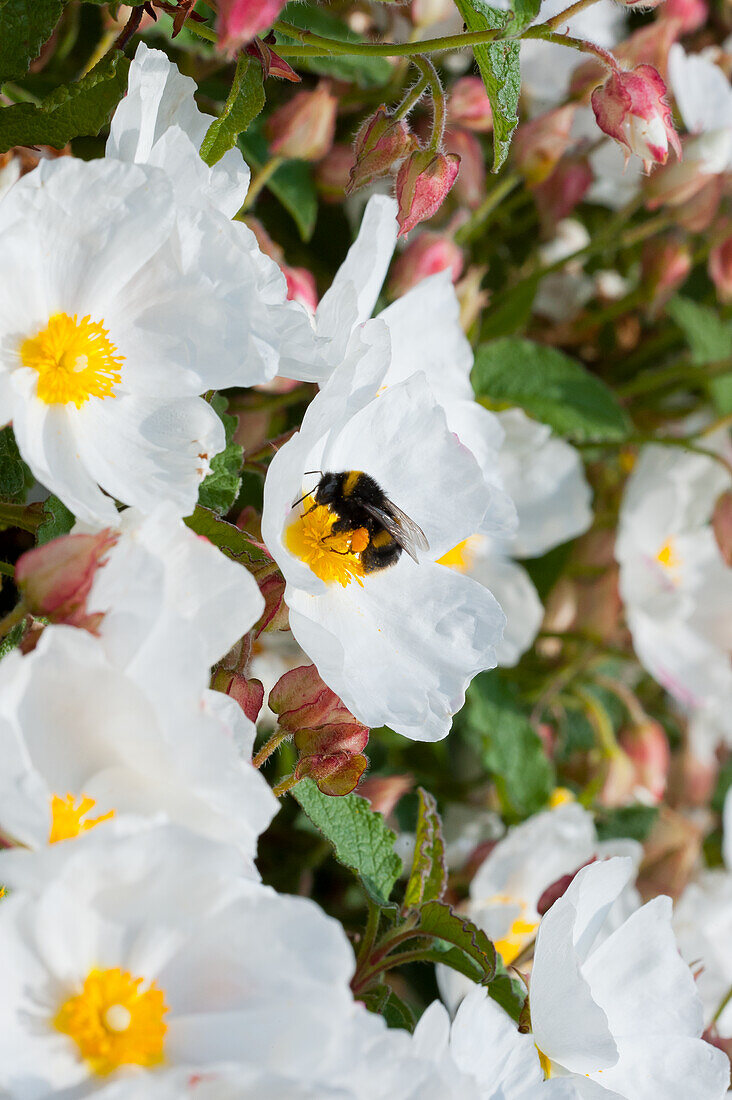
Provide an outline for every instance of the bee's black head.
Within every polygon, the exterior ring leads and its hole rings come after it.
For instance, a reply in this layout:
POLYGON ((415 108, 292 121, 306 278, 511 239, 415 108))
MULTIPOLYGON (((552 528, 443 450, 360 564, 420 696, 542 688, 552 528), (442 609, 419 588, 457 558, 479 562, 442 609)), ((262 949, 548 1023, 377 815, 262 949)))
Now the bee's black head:
POLYGON ((327 472, 323 475, 315 491, 315 499, 318 504, 326 505, 331 503, 335 500, 339 493, 341 479, 341 475, 335 473, 327 472))

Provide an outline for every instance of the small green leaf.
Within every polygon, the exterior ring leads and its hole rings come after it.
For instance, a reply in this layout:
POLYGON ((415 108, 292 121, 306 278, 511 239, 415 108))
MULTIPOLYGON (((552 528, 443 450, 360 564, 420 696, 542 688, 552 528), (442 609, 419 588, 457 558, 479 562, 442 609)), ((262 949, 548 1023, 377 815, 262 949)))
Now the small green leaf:
POLYGON ((603 841, 615 838, 627 838, 636 840, 642 843, 646 840, 658 816, 658 807, 642 805, 633 805, 614 809, 605 809, 598 813, 596 819, 596 824, 598 839, 603 841))
MULTIPOLYGON (((310 167, 306 161, 293 159, 285 161, 269 179, 266 186, 292 216, 302 239, 307 242, 314 232, 318 211, 318 201, 310 167)), ((239 138, 239 144, 253 172, 259 171, 270 157, 266 142, 260 133, 255 133, 250 130, 239 138)))
POLYGON ((20 79, 27 71, 31 61, 37 58, 43 45, 50 37, 68 0, 0 0, 0 83, 20 79))
POLYGON ((336 798, 321 794, 314 782, 304 778, 291 792, 312 822, 333 846, 336 858, 358 875, 368 893, 379 906, 389 905, 389 897, 401 870, 401 860, 394 850, 395 833, 386 826, 382 814, 372 811, 367 800, 355 794, 351 794, 336 798))
POLYGON ((222 515, 231 509, 238 496, 241 486, 241 470, 243 459, 243 448, 232 441, 237 424, 237 417, 227 415, 225 411, 228 406, 228 400, 224 395, 216 394, 211 403, 224 424, 226 440, 226 448, 211 460, 211 472, 203 481, 199 490, 199 505, 222 515))
POLYGON ((27 103, 17 103, 0 109, 0 153, 16 145, 48 145, 61 149, 72 137, 97 135, 126 91, 129 60, 119 52, 112 57, 102 61, 77 83, 59 87, 38 105, 27 103))
MULTIPOLYGON (((497 172, 506 160, 513 133, 518 123, 518 106, 521 83, 518 40, 499 39, 492 43, 474 46, 473 50, 491 105, 493 116, 494 162, 492 171, 497 172)), ((469 31, 480 31, 506 28, 511 20, 510 13, 489 6, 482 0, 455 0, 458 9, 469 31)))
POLYGON ((513 0, 512 6, 514 17, 514 22, 512 25, 512 29, 515 33, 529 25, 538 16, 541 4, 541 0, 513 0))
POLYGON ((485 767, 492 773, 505 816, 512 820, 523 819, 545 807, 555 785, 554 770, 544 751, 541 741, 528 720, 497 673, 480 673, 473 681, 468 690, 466 705, 460 714, 458 724, 467 740, 474 745, 485 767))
MULTIPOLYGON (((728 359, 732 369, 732 330, 713 308, 695 302, 689 299, 678 296, 667 304, 666 311, 683 333, 692 355, 693 362, 699 366, 728 359)), ((709 391, 717 411, 721 415, 732 413, 732 372, 711 378, 708 383, 709 391)))
MULTIPOLYGON (((390 80, 393 66, 387 58, 354 54, 344 55, 326 57, 298 58, 296 63, 297 69, 352 83, 362 88, 382 87, 390 80)), ((353 32, 339 19, 318 7, 291 2, 283 10, 279 18, 303 29, 337 41, 364 42, 363 38, 353 32)), ((282 44, 297 44, 294 39, 276 32, 276 42, 282 44)))
POLYGON ((242 52, 238 60, 231 89, 220 117, 211 124, 203 140, 200 151, 201 158, 211 167, 218 162, 225 153, 236 145, 238 136, 246 130, 254 118, 261 112, 265 102, 262 69, 261 65, 251 57, 242 52))
POLYGON ((44 519, 39 525, 36 532, 36 544, 40 546, 70 531, 74 525, 75 519, 73 514, 57 496, 50 495, 43 504, 44 519))
POLYGON ((199 505, 184 521, 188 527, 214 544, 227 556, 251 569, 270 564, 272 560, 263 548, 259 546, 244 532, 222 519, 213 512, 199 505))
POLYGON ((496 408, 520 406, 530 415, 552 427, 558 434, 582 441, 597 439, 623 440, 628 433, 630 425, 627 417, 610 388, 575 361, 554 348, 516 337, 504 337, 478 347, 472 377, 473 385, 477 396, 496 408))
POLYGON ((0 661, 19 644, 23 637, 25 630, 25 619, 15 625, 9 632, 0 642, 0 661))
POLYGON ((20 455, 12 428, 8 426, 0 431, 0 499, 11 502, 21 503, 25 501, 27 491, 34 482, 34 477, 20 455))
POLYGON ((518 334, 524 331, 531 316, 531 312, 538 285, 538 279, 530 278, 522 281, 515 287, 501 295, 485 312, 480 331, 482 341, 494 340, 500 337, 518 334))
MULTIPOLYGON (((419 919, 415 934, 425 934, 447 943, 458 949, 477 965, 480 976, 479 980, 483 985, 491 982, 496 972, 496 954, 494 946, 485 933, 467 918, 457 914, 445 902, 434 900, 426 902, 418 911, 419 919)), ((444 957, 439 961, 445 961, 444 957)))
POLYGON ((405 893, 404 902, 405 908, 418 907, 429 900, 441 900, 447 885, 447 868, 445 860, 445 848, 440 818, 434 797, 423 789, 418 788, 419 806, 414 855, 410 874, 405 893))

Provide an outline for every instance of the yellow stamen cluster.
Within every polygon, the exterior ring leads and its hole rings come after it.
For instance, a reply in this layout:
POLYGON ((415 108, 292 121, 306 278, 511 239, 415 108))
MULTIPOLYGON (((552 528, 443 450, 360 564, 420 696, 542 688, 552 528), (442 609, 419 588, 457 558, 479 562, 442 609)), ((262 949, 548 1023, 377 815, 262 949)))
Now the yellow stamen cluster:
POLYGON ((362 528, 349 532, 333 534, 332 529, 338 517, 326 506, 316 504, 312 496, 307 496, 302 505, 303 510, 286 528, 284 541, 288 550, 308 565, 314 574, 326 583, 336 582, 345 587, 354 579, 362 586, 364 569, 359 556, 368 544, 368 533, 362 528))
POLYGON ((92 396, 101 398, 114 397, 114 386, 120 383, 123 359, 110 339, 102 321, 92 321, 89 315, 80 320, 65 313, 58 313, 50 318, 47 326, 35 335, 24 340, 20 347, 20 357, 23 365, 38 371, 37 397, 47 404, 73 404, 78 408, 92 396))
POLYGON ((477 544, 479 540, 477 536, 471 536, 458 544, 439 559, 438 564, 452 568, 462 573, 467 573, 471 568, 474 561, 477 544))
POLYGON ((168 1011, 163 992, 152 984, 147 990, 141 991, 142 978, 135 978, 118 968, 104 970, 94 969, 87 975, 80 993, 68 999, 60 1008, 54 1020, 55 1028, 75 1041, 82 1057, 94 1073, 104 1076, 125 1065, 151 1067, 162 1063, 164 1054, 164 1038, 167 1028, 162 1016, 168 1011))
POLYGON ((681 566, 681 560, 676 551, 674 539, 669 537, 663 544, 656 555, 656 560, 671 574, 677 573, 681 566))
POLYGON ((77 806, 76 800, 72 794, 67 793, 64 798, 54 794, 51 799, 51 824, 49 836, 49 843, 54 843, 76 837, 82 832, 87 831, 102 822, 108 820, 114 816, 114 809, 93 819, 83 820, 96 804, 95 800, 82 794, 77 806))
POLYGON ((538 922, 527 921, 519 917, 512 924, 506 936, 494 943, 495 948, 506 966, 510 965, 520 954, 523 949, 534 935, 538 927, 538 922))
POLYGON ((537 1048, 540 1064, 543 1071, 545 1080, 548 1080, 551 1076, 552 1069, 551 1068, 551 1061, 544 1052, 537 1048))

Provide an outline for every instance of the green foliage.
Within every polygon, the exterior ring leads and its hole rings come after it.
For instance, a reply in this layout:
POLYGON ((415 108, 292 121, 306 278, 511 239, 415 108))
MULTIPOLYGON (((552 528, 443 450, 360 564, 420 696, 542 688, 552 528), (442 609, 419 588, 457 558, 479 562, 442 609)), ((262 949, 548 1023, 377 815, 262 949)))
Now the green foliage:
MULTIPOLYGON (((732 328, 722 320, 714 309, 678 295, 667 304, 666 311, 683 333, 689 347, 694 364, 701 366, 727 359, 732 359, 732 328)), ((732 413, 732 372, 709 380, 708 386, 711 397, 720 416, 732 413)))
POLYGON ((36 533, 36 544, 40 546, 56 538, 69 532, 73 527, 75 520, 73 513, 68 509, 58 497, 50 495, 43 504, 43 510, 44 518, 38 527, 36 533))
POLYGON ((459 718, 459 728, 478 753, 484 766, 493 774, 504 814, 511 820, 522 819, 544 808, 556 784, 554 770, 544 751, 541 741, 528 720, 497 673, 488 671, 475 678, 468 689, 466 705, 459 718))
POLYGON ((31 62, 37 58, 43 45, 50 37, 63 11, 67 0, 0 0, 0 83, 18 79, 26 73, 31 62))
MULTIPOLYGON (((500 169, 507 157, 513 133, 518 123, 518 104, 521 84, 519 54, 520 46, 517 40, 499 39, 492 43, 472 47, 490 101, 493 114, 494 173, 500 169)), ((506 28, 511 20, 509 13, 491 7, 480 0, 454 0, 470 32, 506 28)))
POLYGON ((628 838, 642 842, 646 840, 658 816, 658 807, 638 804, 614 809, 604 809, 598 813, 596 820, 598 838, 603 841, 615 838, 628 838))
POLYGON ((120 52, 102 61, 77 83, 59 87, 38 105, 30 103, 17 103, 0 109, 0 152, 4 152, 16 145, 49 145, 58 149, 78 135, 96 135, 108 121, 113 110, 126 91, 129 62, 120 52))
POLYGON ((414 855, 410 874, 405 893, 404 904, 407 908, 418 907, 428 901, 441 899, 447 886, 447 868, 445 860, 445 848, 440 817, 438 813, 435 798, 428 792, 419 787, 419 806, 414 855))
MULTIPOLYGON (((433 900, 422 905, 418 912, 419 918, 415 933, 429 936, 451 946, 478 967, 472 971, 481 975, 477 980, 484 984, 490 983, 495 975, 497 958, 494 946, 485 933, 467 918, 457 914, 444 902, 433 900)), ((461 969, 454 954, 442 952, 437 948, 430 955, 430 961, 444 961, 456 969, 461 969)))
POLYGON ((25 619, 15 625, 8 633, 5 637, 0 640, 0 661, 19 644, 23 637, 25 630, 25 619))
POLYGON ((222 519, 213 512, 199 505, 190 516, 185 519, 186 525, 198 534, 205 537, 230 558, 241 563, 251 570, 270 564, 271 560, 265 551, 255 544, 249 535, 222 519))
POLYGON ((361 998, 368 1009, 373 1013, 383 1015, 387 1024, 391 1028, 413 1031, 416 1023, 414 1015, 409 1007, 386 983, 382 982, 365 992, 361 998))
POLYGON ((303 779, 293 790, 293 795, 312 822, 333 846, 336 859, 356 873, 370 897, 381 907, 388 905, 391 892, 401 871, 401 860, 394 851, 395 833, 387 827, 381 814, 372 811, 367 800, 355 794, 351 794, 335 798, 322 794, 311 779, 303 779))
MULTIPOLYGON (((302 160, 286 160, 269 179, 266 186, 293 218, 303 241, 309 241, 314 231, 318 212, 317 195, 309 164, 302 160)), ((254 127, 239 138, 239 145, 253 172, 259 171, 270 158, 266 142, 258 128, 254 127)))
POLYGON ((12 428, 8 426, 0 431, 0 500, 19 503, 24 502, 28 490, 34 481, 34 477, 20 455, 12 428))
POLYGON ((522 281, 487 310, 481 326, 481 340, 486 342, 505 336, 521 333, 526 328, 531 316, 531 310, 538 286, 538 279, 527 279, 522 281))
POLYGON ((224 154, 235 146, 238 136, 246 130, 254 118, 261 112, 265 102, 262 68, 258 61, 242 53, 238 58, 233 84, 220 117, 211 124, 202 143, 200 153, 203 160, 211 167, 218 162, 224 154))
MULTIPOLYGON (((362 88, 381 87, 389 81, 393 67, 387 58, 353 54, 355 55, 333 55, 328 57, 298 58, 296 64, 297 71, 305 71, 353 83, 362 88)), ((281 19, 304 29, 331 39, 342 41, 363 42, 363 38, 353 32, 340 20, 321 8, 294 3, 290 3, 282 10, 281 19)), ((290 44, 295 40, 277 32, 277 43, 290 44)))
POLYGON ((495 407, 520 406, 530 415, 546 423, 559 434, 581 442, 599 439, 622 440, 628 433, 629 421, 610 388, 575 361, 556 349, 519 338, 506 337, 478 346, 472 377, 475 394, 495 407))
POLYGON ((541 4, 541 0, 513 0, 512 6, 514 15, 514 24, 512 28, 516 33, 525 27, 533 21, 539 13, 541 4))
POLYGON ((241 468, 243 460, 243 448, 232 440, 237 424, 237 417, 227 415, 225 411, 228 406, 227 397, 216 394, 211 403, 224 424, 226 439, 226 448, 211 460, 211 472, 203 481, 199 490, 199 505, 221 515, 229 511, 236 500, 241 487, 241 468))

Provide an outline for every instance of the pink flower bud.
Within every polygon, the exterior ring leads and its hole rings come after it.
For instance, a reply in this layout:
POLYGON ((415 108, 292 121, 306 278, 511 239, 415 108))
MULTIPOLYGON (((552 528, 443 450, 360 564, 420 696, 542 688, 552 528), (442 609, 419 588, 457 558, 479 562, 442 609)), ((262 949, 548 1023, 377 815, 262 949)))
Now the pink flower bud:
POLYGON ((396 298, 406 293, 425 278, 444 270, 450 270, 453 283, 459 278, 462 272, 464 260, 462 251, 448 235, 426 230, 408 245, 395 261, 389 283, 389 293, 391 297, 396 298))
POLYGON ((235 671, 222 668, 218 668, 213 675, 211 682, 211 688, 234 698, 251 722, 256 722, 263 703, 264 689, 262 683, 258 680, 245 678, 242 674, 235 671))
POLYGON ((670 751, 666 734, 659 722, 650 719, 637 725, 631 729, 623 730, 619 737, 619 741, 635 768, 635 777, 636 785, 645 788, 656 802, 660 802, 664 796, 670 763, 670 751))
POLYGON ((290 670, 281 677, 269 694, 269 706, 277 714, 280 727, 294 732, 300 729, 315 728, 328 724, 355 723, 355 719, 338 697, 321 679, 314 665, 307 665, 290 670))
POLYGON ((332 145, 336 123, 337 99, 331 94, 329 82, 323 80, 314 91, 301 91, 274 112, 267 121, 265 128, 272 155, 309 160, 318 160, 326 155, 332 145))
POLYGON ((644 283, 649 288, 650 316, 656 316, 677 290, 686 280, 692 268, 692 257, 687 243, 673 237, 651 239, 645 243, 642 253, 641 269, 644 283))
POLYGON ((106 528, 97 534, 75 534, 62 536, 23 554, 16 563, 15 580, 29 609, 33 614, 45 617, 56 623, 63 623, 88 629, 92 633, 97 630, 104 614, 87 615, 86 603, 97 569, 101 567, 108 552, 117 540, 118 534, 106 528))
POLYGON ((569 145, 570 133, 576 109, 574 105, 570 104, 548 112, 520 125, 513 139, 512 152, 518 169, 526 179, 529 186, 535 186, 544 182, 553 172, 569 145))
POLYGON ((544 229, 549 235, 554 232, 556 224, 570 215, 582 200, 594 181, 593 171, 585 159, 576 160, 566 158, 557 165, 555 170, 545 181, 535 188, 534 195, 544 229))
POLYGON ((396 195, 399 206, 397 218, 400 228, 397 236, 404 236, 419 223, 432 217, 437 211, 455 182, 459 172, 460 160, 455 154, 434 153, 430 150, 421 150, 411 154, 399 170, 396 181, 396 195))
POLYGON ((282 269, 287 283, 287 296, 289 300, 300 302, 311 313, 315 313, 318 303, 317 285, 313 274, 305 268, 282 265, 282 269))
POLYGON ((660 14, 663 20, 678 23, 678 34, 682 36, 696 31, 706 22, 708 15, 708 7, 705 0, 667 0, 660 14))
POLYGON ((640 65, 630 71, 618 70, 612 73, 603 86, 594 90, 591 99, 593 110, 600 129, 626 149, 626 159, 633 153, 643 160, 645 172, 649 172, 653 164, 666 164, 670 144, 680 159, 682 155, 681 144, 673 125, 670 109, 664 98, 667 92, 666 86, 658 71, 649 65, 640 65))
POLYGON ((275 261, 278 265, 282 266, 284 251, 271 237, 262 223, 259 219, 251 215, 247 214, 243 220, 254 235, 261 251, 275 261))
POLYGON ((355 156, 352 146, 340 143, 336 143, 321 161, 317 164, 314 175, 316 186, 320 195, 325 202, 332 203, 337 203, 341 202, 349 181, 349 177, 355 163, 355 156))
POLYGON ((621 807, 635 801, 634 792, 637 784, 636 777, 636 769, 633 762, 625 752, 618 749, 607 762, 602 788, 597 799, 601 805, 611 808, 621 807))
POLYGON ((274 34, 270 33, 263 39, 256 37, 245 48, 245 53, 258 59, 262 66, 264 79, 271 77, 287 80, 292 83, 300 83, 302 79, 283 58, 278 55, 271 47, 276 40, 274 34))
POLYGON ((717 500, 712 517, 712 528, 716 542, 725 563, 728 567, 732 565, 732 491, 727 490, 717 500))
POLYGON ((491 132, 493 128, 493 123, 491 106, 481 78, 476 76, 467 76, 459 79, 451 90, 448 106, 448 115, 450 123, 454 125, 460 125, 474 131, 486 133, 491 132))
POLYGON ((284 5, 284 0, 218 0, 219 16, 217 26, 219 48, 232 53, 268 27, 275 21, 284 5))
POLYGON ((453 194, 458 202, 467 206, 471 209, 476 209, 485 198, 486 188, 486 171, 484 154, 478 138, 467 129, 449 128, 444 132, 444 144, 449 153, 459 156, 460 166, 459 174, 455 182, 453 194))
POLYGON ((354 144, 355 163, 351 171, 346 193, 350 193, 378 178, 386 176, 416 148, 417 143, 406 120, 393 118, 391 112, 382 104, 374 114, 363 123, 356 137, 354 144))
POLYGON ((540 896, 537 902, 536 907, 538 914, 543 917, 553 905, 557 901, 564 895, 575 877, 583 868, 597 861, 597 857, 593 856, 571 872, 562 876, 548 886, 540 896))
POLYGON ((373 811, 381 813, 386 819, 392 813, 400 799, 414 787, 415 783, 414 776, 407 774, 399 775, 371 776, 364 782, 359 791, 360 795, 368 800, 373 811))
POLYGON ((725 238, 711 250, 708 262, 708 269, 709 275, 716 288, 717 296, 720 302, 726 304, 732 301, 732 235, 725 238))

